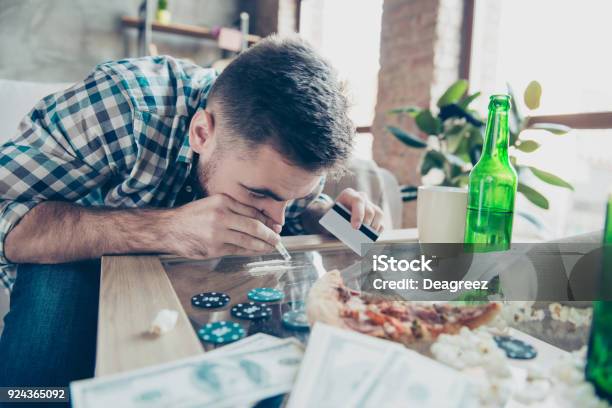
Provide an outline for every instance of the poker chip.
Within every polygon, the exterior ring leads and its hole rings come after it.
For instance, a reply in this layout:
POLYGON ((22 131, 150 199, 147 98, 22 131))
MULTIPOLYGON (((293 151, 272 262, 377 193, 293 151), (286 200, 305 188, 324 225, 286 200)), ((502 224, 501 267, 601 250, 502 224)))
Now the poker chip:
POLYGON ((224 293, 220 292, 205 292, 194 295, 191 299, 192 305, 196 307, 210 309, 223 307, 230 302, 230 296, 224 293))
POLYGON ((224 344, 239 340, 245 336, 245 331, 242 326, 238 323, 230 321, 218 321, 216 322, 206 324, 199 329, 198 334, 201 340, 209 343, 224 344))
POLYGON ((302 310, 290 310, 292 311, 285 312, 282 317, 282 321, 285 326, 290 329, 299 330, 309 330, 309 324, 305 312, 302 310))
POLYGON ((493 336, 496 343, 506 354, 508 358, 515 359, 520 359, 524 360, 536 358, 537 354, 537 350, 532 346, 519 339, 509 336, 493 336))
POLYGON ((239 303, 235 305, 231 308, 231 315, 239 319, 254 320, 266 318, 272 316, 272 309, 264 303, 259 304, 252 302, 248 302, 246 303, 239 303))
POLYGON ((283 292, 273 288, 254 288, 248 292, 248 298, 253 301, 262 302, 273 302, 281 300, 285 297, 283 292))

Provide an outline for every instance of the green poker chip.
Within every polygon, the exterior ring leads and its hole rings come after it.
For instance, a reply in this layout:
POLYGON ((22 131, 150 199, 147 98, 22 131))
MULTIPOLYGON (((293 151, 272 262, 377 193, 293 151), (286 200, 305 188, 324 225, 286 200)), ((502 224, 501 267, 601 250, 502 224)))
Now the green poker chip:
POLYGON ((230 321, 219 321, 206 324, 197 331, 200 339, 205 342, 217 344, 225 344, 233 342, 245 337, 245 329, 238 323, 230 321))
POLYGON ((255 288, 249 291, 247 296, 250 300, 258 302, 273 302, 282 300, 284 298, 284 294, 282 291, 272 288, 267 288, 263 287, 261 288, 255 288))
POLYGON ((282 321, 283 325, 290 329, 295 330, 309 330, 309 324, 304 310, 290 310, 292 311, 285 312, 282 317, 282 321))
POLYGON ((519 339, 509 336, 499 336, 497 335, 493 337, 497 345, 506 353, 507 357, 513 359, 526 360, 535 358, 537 355, 537 350, 532 346, 519 339))

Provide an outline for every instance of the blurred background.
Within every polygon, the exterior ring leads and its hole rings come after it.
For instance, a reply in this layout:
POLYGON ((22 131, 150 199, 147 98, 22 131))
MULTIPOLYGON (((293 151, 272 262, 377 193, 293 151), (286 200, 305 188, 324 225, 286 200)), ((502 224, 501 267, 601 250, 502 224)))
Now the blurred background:
POLYGON ((394 175, 402 189, 402 227, 416 226, 414 187, 423 184, 464 185, 485 128, 487 98, 493 93, 513 91, 515 109, 511 125, 514 143, 511 149, 523 188, 517 198, 515 234, 527 240, 551 239, 602 229, 605 199, 612 186, 612 58, 607 39, 612 38, 612 2, 601 0, 565 1, 545 0, 165 0, 135 0, 0 0, 0 111, 0 130, 4 139, 14 134, 14 116, 25 114, 26 92, 39 97, 85 77, 96 64, 109 60, 151 54, 168 54, 221 70, 239 51, 272 33, 299 33, 333 64, 347 83, 353 105, 351 113, 358 130, 355 158, 374 161, 394 175))

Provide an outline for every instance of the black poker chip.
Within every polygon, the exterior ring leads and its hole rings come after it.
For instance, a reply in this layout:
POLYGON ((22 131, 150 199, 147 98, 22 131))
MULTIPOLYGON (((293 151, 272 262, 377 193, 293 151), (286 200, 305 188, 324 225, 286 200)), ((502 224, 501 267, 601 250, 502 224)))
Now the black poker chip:
POLYGON ((515 359, 526 360, 535 358, 537 355, 537 350, 532 346, 519 339, 509 336, 499 336, 497 335, 493 337, 496 343, 506 354, 508 358, 515 359))
POLYGON ((251 320, 255 320, 267 318, 272 315, 272 309, 264 303, 246 302, 248 303, 239 303, 235 305, 231 308, 231 315, 235 317, 240 319, 251 320))
POLYGON ((191 299, 192 305, 196 307, 209 309, 225 307, 230 301, 230 296, 224 293, 220 292, 205 292, 194 295, 191 299))

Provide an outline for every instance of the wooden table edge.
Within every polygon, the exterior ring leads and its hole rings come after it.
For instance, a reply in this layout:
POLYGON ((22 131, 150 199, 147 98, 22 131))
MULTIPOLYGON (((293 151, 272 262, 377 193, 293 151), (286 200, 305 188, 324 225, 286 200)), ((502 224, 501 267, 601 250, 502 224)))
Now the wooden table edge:
POLYGON ((203 348, 193 329, 185 311, 181 305, 158 256, 106 256, 102 258, 95 377, 163 363, 203 353, 203 348), (173 330, 160 336, 154 336, 147 333, 152 321, 160 309, 176 310, 179 314, 176 326, 173 330))

